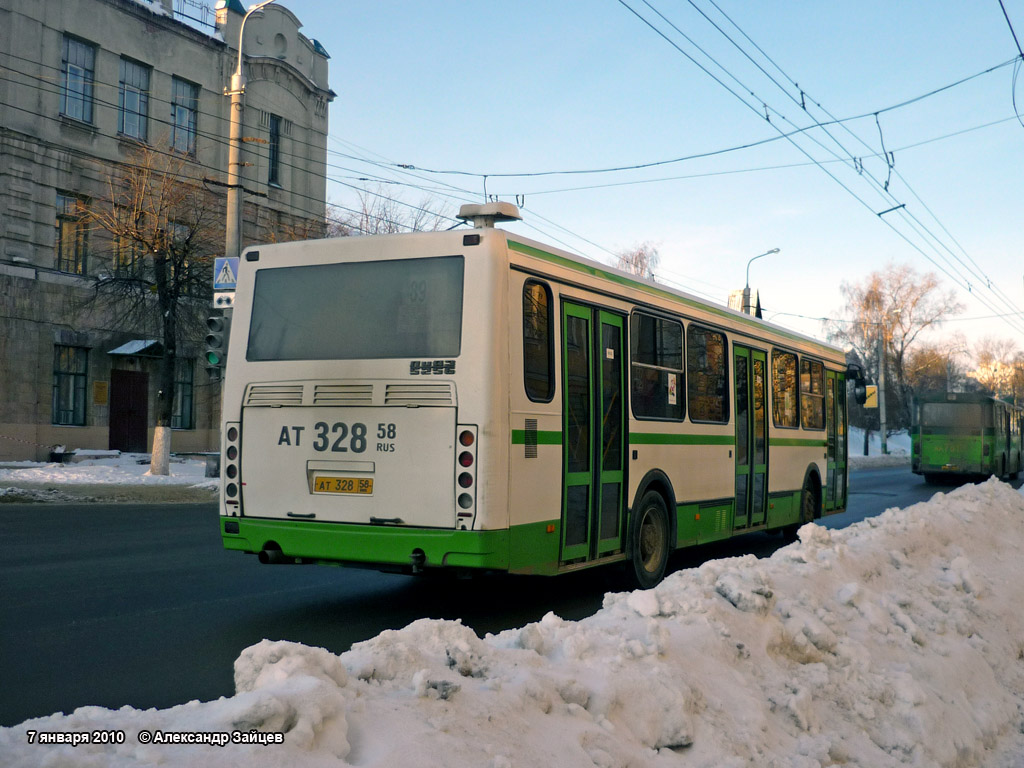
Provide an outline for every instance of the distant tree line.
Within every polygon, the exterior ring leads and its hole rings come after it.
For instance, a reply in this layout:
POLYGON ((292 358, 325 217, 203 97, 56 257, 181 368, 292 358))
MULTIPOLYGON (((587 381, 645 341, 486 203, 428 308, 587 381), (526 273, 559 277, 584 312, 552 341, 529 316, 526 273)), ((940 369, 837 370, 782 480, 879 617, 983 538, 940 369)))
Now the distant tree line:
MULTIPOLYGON (((873 272, 862 281, 842 284, 841 291, 846 301, 839 319, 827 322, 826 332, 829 339, 846 347, 848 360, 863 365, 870 379, 877 384, 884 369, 887 432, 896 432, 909 428, 914 398, 922 394, 938 392, 983 392, 1024 403, 1024 356, 1013 341, 990 338, 982 339, 971 351, 962 333, 937 335, 944 323, 962 312, 964 308, 952 290, 943 290, 937 276, 932 273, 920 274, 910 266, 889 264, 885 269, 873 272)), ((850 424, 870 432, 880 429, 879 409, 864 409, 850 399, 850 424)))

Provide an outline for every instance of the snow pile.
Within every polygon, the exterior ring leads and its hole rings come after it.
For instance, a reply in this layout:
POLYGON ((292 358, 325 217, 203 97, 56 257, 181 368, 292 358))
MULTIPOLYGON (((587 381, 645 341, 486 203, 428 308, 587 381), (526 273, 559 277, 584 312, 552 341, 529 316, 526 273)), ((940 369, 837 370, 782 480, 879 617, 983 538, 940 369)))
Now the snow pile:
POLYGON ((612 768, 783 766, 980 766, 1006 768, 1024 763, 1024 588, 1018 568, 1024 543, 1024 496, 993 479, 834 532, 812 524, 800 529, 800 541, 761 561, 752 556, 716 561, 673 574, 655 590, 607 595, 602 610, 586 620, 570 623, 550 614, 539 622, 482 639, 458 622, 422 620, 359 644, 339 657, 320 649, 266 640, 245 650, 235 664, 236 696, 161 710, 83 708, 0 729, 0 764, 7 766, 292 766, 395 766, 612 768), (43 732, 124 729, 124 745, 29 745, 28 730, 43 732), (159 732, 225 735, 228 745, 139 743, 159 732), (284 733, 281 744, 231 743, 275 734, 284 733))
MULTIPOLYGON (((0 484, 95 485, 185 485, 215 490, 219 489, 219 478, 205 478, 205 460, 172 458, 169 476, 149 475, 149 454, 123 453, 116 457, 87 459, 71 463, 5 462, 0 467, 0 484)), ((89 452, 78 452, 85 456, 89 452)))

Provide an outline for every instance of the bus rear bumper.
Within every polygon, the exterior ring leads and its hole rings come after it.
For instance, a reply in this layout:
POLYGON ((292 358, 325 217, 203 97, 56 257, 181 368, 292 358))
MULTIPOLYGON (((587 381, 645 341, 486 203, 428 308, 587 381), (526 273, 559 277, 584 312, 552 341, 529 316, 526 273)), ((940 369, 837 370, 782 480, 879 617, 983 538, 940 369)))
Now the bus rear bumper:
POLYGON ((509 534, 507 530, 485 531, 462 531, 443 529, 406 528, 310 522, 300 522, 221 516, 221 531, 224 548, 250 553, 281 552, 271 561, 349 565, 402 570, 441 567, 508 571, 509 567, 509 534), (237 526, 237 534, 224 529, 227 522, 237 526))

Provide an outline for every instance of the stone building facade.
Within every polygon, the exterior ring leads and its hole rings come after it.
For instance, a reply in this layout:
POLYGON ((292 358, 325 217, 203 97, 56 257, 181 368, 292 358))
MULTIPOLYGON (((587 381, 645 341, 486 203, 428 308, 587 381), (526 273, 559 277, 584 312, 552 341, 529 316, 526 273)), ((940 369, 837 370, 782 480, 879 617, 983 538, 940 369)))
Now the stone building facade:
MULTIPOLYGON (((0 460, 47 459, 53 448, 149 451, 154 423, 157 360, 163 352, 152 329, 126 327, 116 313, 90 304, 98 280, 118 266, 119 249, 109 236, 86 225, 83 213, 109 200, 112 181, 131 164, 140 147, 183 158, 194 180, 207 188, 216 205, 223 207, 228 151, 228 85, 238 60, 237 48, 245 10, 238 0, 221 0, 205 25, 185 17, 199 0, 138 0, 0 0, 0 301, 0 460)), ((328 106, 334 95, 328 85, 328 54, 317 42, 301 35, 299 19, 276 2, 249 17, 244 29, 246 87, 243 135, 243 244, 319 234, 325 215, 328 106)), ((179 342, 172 452, 217 450, 220 390, 218 376, 203 365, 201 332, 179 342)), ((189 299, 205 306, 192 308, 205 313, 210 297, 189 299)))

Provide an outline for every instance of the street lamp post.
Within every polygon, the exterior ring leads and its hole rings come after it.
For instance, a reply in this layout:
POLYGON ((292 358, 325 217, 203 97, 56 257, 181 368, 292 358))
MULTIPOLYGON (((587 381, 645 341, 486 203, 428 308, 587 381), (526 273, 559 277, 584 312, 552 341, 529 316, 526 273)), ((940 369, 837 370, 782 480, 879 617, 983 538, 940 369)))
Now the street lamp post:
POLYGON ((780 252, 780 248, 774 248, 750 259, 747 264, 745 286, 743 290, 743 312, 747 314, 753 314, 751 303, 751 295, 749 283, 749 274, 750 264, 755 260, 768 255, 775 254, 780 252))
POLYGON ((239 257, 241 249, 242 213, 241 182, 241 154, 244 106, 244 96, 246 81, 243 69, 243 44, 245 23, 251 15, 259 11, 274 0, 264 0, 248 10, 243 18, 239 33, 237 68, 231 78, 230 88, 224 93, 231 97, 229 120, 229 149, 227 183, 225 257, 239 257))

